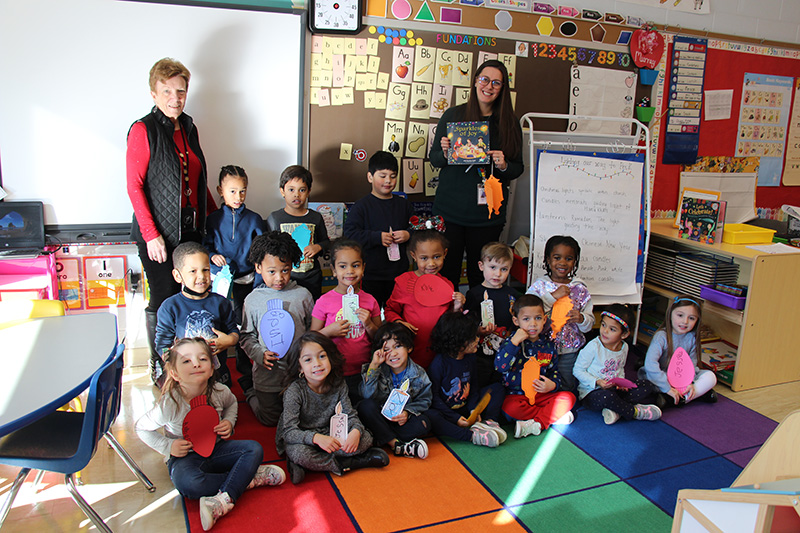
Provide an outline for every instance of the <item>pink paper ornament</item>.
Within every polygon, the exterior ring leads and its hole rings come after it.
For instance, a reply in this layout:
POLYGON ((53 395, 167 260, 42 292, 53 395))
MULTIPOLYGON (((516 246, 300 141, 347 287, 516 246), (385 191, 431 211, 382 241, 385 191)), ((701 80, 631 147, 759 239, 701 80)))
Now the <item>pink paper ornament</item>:
POLYGON ((679 347, 675 351, 671 359, 667 369, 667 376, 669 384, 674 388, 682 395, 683 395, 694 380, 695 374, 694 364, 685 349, 679 347))

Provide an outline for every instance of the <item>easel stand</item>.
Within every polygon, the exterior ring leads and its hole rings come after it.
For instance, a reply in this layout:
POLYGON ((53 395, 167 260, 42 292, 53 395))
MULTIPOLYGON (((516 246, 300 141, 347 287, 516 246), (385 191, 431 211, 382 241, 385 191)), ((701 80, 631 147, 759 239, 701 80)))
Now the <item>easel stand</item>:
MULTIPOLYGON (((650 211, 651 191, 649 178, 651 165, 650 153, 651 143, 650 131, 644 124, 633 118, 583 116, 564 114, 538 113, 526 113, 520 120, 523 131, 527 131, 531 181, 529 202, 530 210, 530 226, 529 231, 531 244, 528 259, 527 274, 528 284, 533 280, 534 235, 536 215, 536 192, 538 184, 536 150, 551 150, 573 152, 599 152, 600 157, 604 154, 630 154, 643 153, 645 158, 643 179, 644 195, 644 214, 645 236, 642 251, 645 269, 650 232, 650 211), (554 131, 536 130, 534 121, 552 124, 554 119, 570 122, 578 121, 583 124, 604 123, 617 123, 621 126, 630 126, 631 135, 615 135, 595 133, 558 132, 554 131)), ((620 301, 612 296, 592 296, 594 304, 605 305, 620 301)), ((635 300, 626 302, 641 305, 643 283, 637 281, 635 300)), ((638 331, 638 312, 634 332, 638 331)), ((636 332, 632 342, 636 342, 636 332)))

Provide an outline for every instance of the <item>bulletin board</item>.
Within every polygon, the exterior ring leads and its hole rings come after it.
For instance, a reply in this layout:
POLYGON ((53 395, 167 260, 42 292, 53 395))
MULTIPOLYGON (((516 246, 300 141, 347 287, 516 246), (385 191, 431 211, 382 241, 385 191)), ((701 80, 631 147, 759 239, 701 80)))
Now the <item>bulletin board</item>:
MULTIPOLYGON (((752 73, 796 77, 800 74, 800 52, 793 50, 787 53, 787 57, 776 56, 772 47, 753 45, 739 45, 717 40, 709 40, 706 65, 704 90, 733 89, 731 116, 728 120, 706 121, 703 111, 700 132, 698 156, 735 156, 744 77, 745 73, 752 73)), ((678 201, 681 165, 666 165, 662 163, 661 145, 656 160, 656 177, 653 190, 652 210, 675 210, 678 201)), ((786 203, 797 205, 800 200, 800 187, 786 186, 782 184, 776 187, 759 186, 756 190, 756 203, 757 207, 777 208, 786 203)), ((666 112, 667 101, 665 97, 662 114, 666 112)), ((667 57, 671 57, 672 47, 670 43, 667 57)), ((665 134, 662 126, 661 135, 665 134)))
MULTIPOLYGON (((558 44, 540 36, 522 35, 518 38, 494 36, 497 32, 459 27, 447 28, 451 32, 433 31, 434 25, 422 25, 385 20, 386 24, 395 23, 398 29, 413 28, 413 39, 422 39, 422 45, 439 49, 472 54, 471 69, 477 68, 481 52, 512 55, 515 66, 514 94, 517 118, 529 112, 569 113, 570 101, 570 69, 574 64, 631 72, 635 69, 627 47, 589 42, 558 44), (527 44, 527 57, 518 54, 520 42, 527 44)), ((382 146, 384 137, 385 109, 365 109, 364 91, 353 90, 353 104, 320 106, 313 102, 308 108, 308 165, 314 177, 313 199, 320 201, 353 201, 369 191, 369 186, 365 178, 368 157, 378 150, 386 150, 388 146, 382 146), (367 160, 359 161, 353 154, 347 159, 339 158, 343 143, 351 146, 353 152, 364 151, 367 160)), ((380 59, 379 72, 391 74, 394 45, 382 42, 377 45, 377 55, 380 59)), ((551 120, 536 127, 553 131, 566 131, 567 120, 551 120)), ((377 39, 379 34, 367 24, 356 39, 377 39)), ((408 196, 413 201, 430 201, 431 197, 421 193, 408 196)), ((439 118, 411 119, 405 120, 436 125, 439 118)), ((637 100, 649 92, 649 88, 637 87, 637 100)), ((312 83, 309 100, 316 94, 312 83)), ((325 35, 324 39, 336 39, 325 35)), ((313 66, 312 59, 306 63, 313 66)))

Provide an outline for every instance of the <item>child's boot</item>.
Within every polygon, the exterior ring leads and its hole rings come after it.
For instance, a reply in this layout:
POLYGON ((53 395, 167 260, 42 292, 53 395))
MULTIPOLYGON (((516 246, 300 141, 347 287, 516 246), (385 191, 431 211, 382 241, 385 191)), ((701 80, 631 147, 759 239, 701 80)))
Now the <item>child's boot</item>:
POLYGON ((471 426, 472 437, 470 441, 474 444, 490 447, 497 447, 499 444, 499 438, 496 432, 490 429, 484 429, 475 425, 471 426))
POLYGON ((201 497, 199 501, 199 505, 201 524, 204 531, 210 530, 219 518, 223 516, 233 509, 234 505, 229 496, 226 492, 221 492, 216 495, 209 497, 201 497))
POLYGON ((516 421, 515 428, 515 438, 519 439, 531 435, 538 436, 541 432, 541 424, 534 419, 522 421, 516 421))
POLYGON ((650 405, 636 404, 635 409, 634 418, 637 420, 648 420, 652 421, 661 418, 662 414, 661 410, 655 405, 650 405))
POLYGON ((501 444, 505 442, 507 438, 507 434, 505 430, 503 430, 497 422, 493 420, 488 420, 484 422, 477 422, 472 426, 477 427, 483 429, 487 429, 493 431, 497 434, 498 438, 498 443, 501 444))
POLYGON ((428 458, 428 447, 424 440, 420 439, 414 439, 408 442, 404 442, 397 439, 393 449, 395 456, 416 457, 423 459, 428 458))
POLYGON ((253 478, 247 487, 247 489, 263 486, 275 486, 280 485, 285 482, 286 476, 285 472, 279 466, 269 464, 259 466, 253 478))
POLYGON ((337 457, 336 460, 339 464, 342 472, 369 467, 381 468, 389 464, 389 456, 385 451, 377 447, 373 447, 362 453, 354 456, 337 457))
POLYGON ((287 457, 287 468, 291 482, 295 485, 300 484, 304 480, 305 474, 305 470, 302 466, 298 465, 292 461, 287 457))
POLYGON ((620 419, 620 415, 614 411, 610 409, 604 408, 602 411, 603 418, 606 425, 611 425, 615 423, 620 419))

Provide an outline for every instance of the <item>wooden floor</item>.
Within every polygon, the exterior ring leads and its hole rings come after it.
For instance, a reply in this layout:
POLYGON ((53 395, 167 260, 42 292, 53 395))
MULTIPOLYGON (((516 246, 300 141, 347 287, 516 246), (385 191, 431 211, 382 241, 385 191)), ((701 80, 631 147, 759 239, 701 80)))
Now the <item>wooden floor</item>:
MULTIPOLYGON (((138 483, 113 450, 101 443, 93 460, 83 473, 84 486, 78 489, 115 532, 133 531, 140 532, 186 531, 181 499, 172 486, 161 456, 139 441, 132 429, 135 421, 153 404, 156 392, 149 379, 146 363, 147 353, 145 348, 134 348, 126 353, 126 361, 131 365, 125 372, 122 410, 112 430, 120 442, 135 459, 157 487, 156 493, 149 493, 138 483)), ((34 493, 32 485, 33 475, 29 476, 18 496, 2 531, 47 532, 73 531, 90 528, 91 524, 69 497, 63 484, 63 477, 49 473, 38 492, 34 493)), ((718 392, 776 421, 782 420, 789 412, 800 408, 800 381, 781 385, 735 393, 722 384, 715 387, 718 392)), ((0 498, 4 498, 19 469, 0 465, 0 498)))

